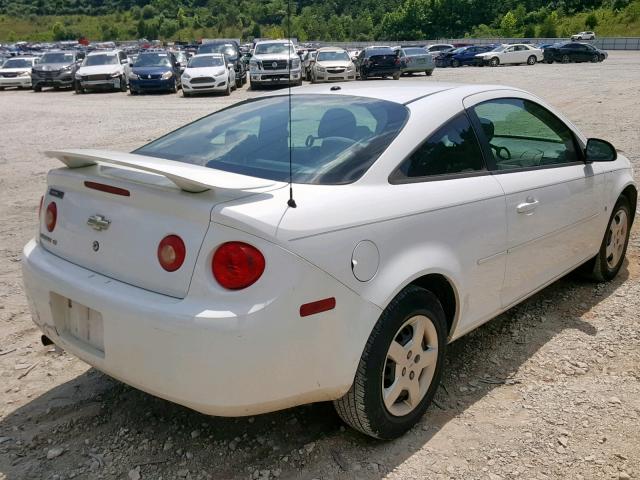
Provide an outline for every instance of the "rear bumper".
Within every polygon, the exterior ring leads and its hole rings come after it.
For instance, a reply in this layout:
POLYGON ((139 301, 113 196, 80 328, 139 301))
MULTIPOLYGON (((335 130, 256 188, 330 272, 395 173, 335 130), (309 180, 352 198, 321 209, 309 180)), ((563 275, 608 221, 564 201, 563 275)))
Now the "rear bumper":
MULTIPOLYGON (((136 388, 207 414, 226 416, 241 416, 273 411, 301 404, 340 398, 349 388, 366 341, 380 310, 304 260, 272 244, 259 246, 276 263, 289 262, 259 287, 270 290, 264 300, 248 298, 252 293, 201 291, 202 286, 193 285, 188 295, 182 300, 150 292, 103 276, 70 263, 50 253, 33 240, 24 247, 22 267, 25 287, 34 322, 58 345, 98 369, 136 388), (60 307, 68 304, 80 304, 100 313, 103 350, 97 350, 68 332, 60 307), (299 317, 300 304, 330 296, 336 297, 336 309, 315 315, 299 317)), ((228 235, 238 236, 233 230, 228 235)))
POLYGON ((368 77, 373 77, 392 76, 397 73, 401 73, 401 69, 399 67, 395 68, 378 68, 366 69, 363 73, 368 77))

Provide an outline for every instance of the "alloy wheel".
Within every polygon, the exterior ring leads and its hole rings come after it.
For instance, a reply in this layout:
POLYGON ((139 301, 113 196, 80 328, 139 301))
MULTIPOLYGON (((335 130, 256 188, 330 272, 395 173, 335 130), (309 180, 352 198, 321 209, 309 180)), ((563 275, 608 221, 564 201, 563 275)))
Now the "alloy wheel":
POLYGON ((394 416, 403 416, 412 412, 420 403, 426 394, 433 378, 438 358, 438 337, 436 329, 431 319, 423 315, 417 315, 408 319, 399 329, 389 347, 382 376, 382 391, 384 404, 388 412, 394 416))
POLYGON ((608 267, 612 269, 618 265, 623 254, 627 237, 628 223, 627 212, 623 209, 619 209, 612 219, 607 237, 606 250, 606 259, 608 267))

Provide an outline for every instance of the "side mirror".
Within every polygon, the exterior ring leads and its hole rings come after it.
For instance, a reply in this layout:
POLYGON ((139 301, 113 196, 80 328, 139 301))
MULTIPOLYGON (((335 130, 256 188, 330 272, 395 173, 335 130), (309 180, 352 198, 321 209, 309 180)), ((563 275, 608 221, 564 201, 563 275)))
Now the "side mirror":
POLYGON ((614 146, 607 141, 595 138, 589 138, 585 150, 585 160, 587 163, 596 162, 606 162, 615 161, 617 158, 617 152, 614 146))

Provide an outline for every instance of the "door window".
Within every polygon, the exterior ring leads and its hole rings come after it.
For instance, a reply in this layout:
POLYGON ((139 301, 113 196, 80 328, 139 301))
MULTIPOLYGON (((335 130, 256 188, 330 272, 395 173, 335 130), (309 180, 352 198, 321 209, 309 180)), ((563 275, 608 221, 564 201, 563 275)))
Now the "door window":
POLYGON ((491 100, 477 105, 473 110, 477 116, 493 156, 497 170, 505 170, 549 166, 581 161, 581 157, 572 131, 564 123, 542 106, 527 100, 511 98, 491 100))
POLYGON ((403 180, 454 174, 466 174, 485 170, 484 162, 478 141, 466 115, 462 113, 448 122, 434 133, 407 159, 397 169, 392 176, 392 183, 403 183, 403 180))

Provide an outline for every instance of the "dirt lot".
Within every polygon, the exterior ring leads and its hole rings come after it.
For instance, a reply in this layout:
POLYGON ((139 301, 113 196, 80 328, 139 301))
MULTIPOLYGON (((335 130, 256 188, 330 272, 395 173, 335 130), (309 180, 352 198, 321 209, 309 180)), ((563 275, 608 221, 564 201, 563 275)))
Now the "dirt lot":
MULTIPOLYGON (((44 150, 68 147, 95 147, 129 150, 192 119, 255 94, 244 89, 230 96, 185 99, 175 95, 131 97, 124 93, 81 95, 65 92, 0 91, 0 112, 3 125, 0 152, 0 454, 0 479, 230 479, 234 478, 371 479, 385 478, 482 479, 640 479, 640 265, 640 238, 635 227, 626 265, 617 280, 605 285, 588 284, 571 276, 554 284, 532 298, 450 346, 443 385, 434 403, 419 425, 399 441, 378 443, 342 427, 330 404, 319 404, 252 418, 230 419, 208 417, 140 392, 107 377, 70 356, 40 344, 40 334, 31 321, 21 283, 21 248, 35 232, 38 201, 45 188, 46 171, 59 164, 42 156, 44 150)), ((533 91, 564 111, 587 135, 607 138, 630 156, 640 171, 640 53, 613 52, 603 64, 549 65, 437 70, 432 78, 420 77, 425 83, 439 80, 507 84, 533 91)), ((400 88, 403 83, 389 80, 389 88, 400 88)))

